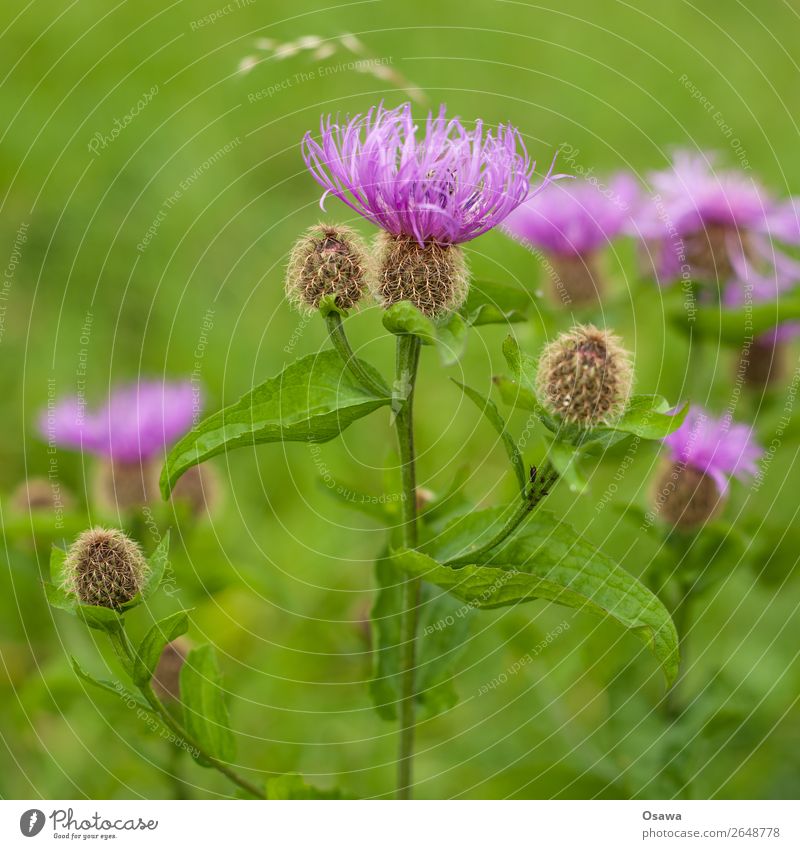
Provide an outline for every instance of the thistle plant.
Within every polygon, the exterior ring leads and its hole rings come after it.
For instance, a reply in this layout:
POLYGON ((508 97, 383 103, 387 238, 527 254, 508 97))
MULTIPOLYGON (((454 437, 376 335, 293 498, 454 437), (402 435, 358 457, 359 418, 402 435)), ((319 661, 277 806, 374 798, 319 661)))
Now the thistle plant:
POLYGON ((408 104, 392 110, 380 106, 354 119, 322 118, 320 140, 307 133, 301 151, 311 174, 324 188, 380 230, 367 259, 352 232, 338 224, 323 224, 303 235, 290 256, 286 282, 290 300, 303 310, 316 309, 327 326, 331 347, 294 362, 231 405, 209 416, 170 450, 160 481, 165 498, 191 468, 215 455, 248 446, 278 442, 325 443, 339 436, 353 422, 386 408, 397 439, 401 480, 400 515, 378 505, 373 516, 387 528, 387 541, 376 561, 377 596, 373 610, 376 668, 370 691, 380 716, 398 723, 397 796, 412 796, 415 729, 418 714, 434 715, 457 701, 452 682, 471 616, 481 609, 545 600, 608 618, 638 637, 652 651, 669 683, 679 667, 675 629, 664 605, 645 587, 543 505, 562 479, 572 488, 580 487, 579 465, 594 451, 632 436, 659 440, 679 427, 684 415, 669 415, 672 406, 662 397, 632 395, 631 356, 612 332, 588 326, 576 327, 544 349, 539 360, 521 351, 512 335, 503 346, 512 376, 494 378, 500 397, 515 407, 535 412, 548 448, 529 465, 496 404, 483 393, 459 382, 454 385, 480 410, 499 437, 519 492, 512 502, 483 510, 445 496, 422 495, 418 487, 414 418, 418 369, 424 364, 440 368, 458 361, 471 328, 524 319, 518 298, 503 285, 472 282, 462 245, 492 229, 554 179, 549 175, 532 190, 533 168, 519 132, 509 125, 488 131, 479 121, 470 130, 442 108, 418 126, 408 104), (346 331, 350 308, 365 301, 365 282, 381 307, 383 328, 396 337, 395 373, 391 381, 352 351, 346 331), (467 609, 453 628, 436 627, 448 616, 467 609))

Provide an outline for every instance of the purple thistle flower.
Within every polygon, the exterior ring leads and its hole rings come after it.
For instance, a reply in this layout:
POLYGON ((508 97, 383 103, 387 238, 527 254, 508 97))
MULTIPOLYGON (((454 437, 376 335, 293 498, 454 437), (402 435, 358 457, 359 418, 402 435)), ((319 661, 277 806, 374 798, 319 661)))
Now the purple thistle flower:
POLYGON ((502 229, 509 234, 527 244, 553 254, 566 257, 583 256, 598 250, 616 237, 630 230, 630 218, 639 193, 634 177, 628 174, 619 174, 612 178, 607 187, 603 187, 593 180, 567 180, 552 184, 545 190, 530 197, 509 215, 502 229))
POLYGON ((118 387, 112 391, 105 405, 93 411, 86 410, 79 398, 73 397, 64 399, 40 415, 39 430, 42 436, 62 446, 84 451, 122 463, 132 463, 155 456, 192 427, 194 414, 198 411, 199 401, 195 389, 189 381, 173 382, 143 381, 139 383, 118 387))
POLYGON ((736 477, 741 480, 758 473, 756 462, 763 454, 763 450, 752 437, 752 429, 746 425, 733 423, 728 415, 716 420, 700 407, 693 407, 689 411, 682 426, 663 440, 673 461, 690 466, 711 477, 717 485, 720 495, 727 492, 729 477, 736 477))
MULTIPOLYGON (((529 194, 533 168, 518 129, 502 124, 494 131, 485 129, 479 120, 471 131, 466 129, 458 118, 447 119, 443 105, 437 115, 430 113, 425 123, 424 137, 420 139, 409 102, 391 110, 382 105, 343 121, 331 115, 321 118, 321 143, 307 133, 302 142, 303 158, 313 177, 325 190, 320 204, 330 192, 356 212, 393 235, 410 237, 420 243, 460 244, 475 238, 501 223, 529 194)), ((539 189, 549 182, 549 173, 539 189)))
POLYGON ((742 282, 751 285, 754 300, 770 299, 800 281, 800 264, 781 250, 780 243, 800 245, 800 208, 796 199, 778 201, 756 180, 737 170, 713 170, 714 157, 678 150, 671 168, 649 175, 655 194, 641 204, 636 221, 638 232, 646 240, 654 240, 659 246, 659 276, 668 281, 682 273, 682 263, 688 262, 696 273, 702 263, 698 254, 705 253, 704 259, 713 261, 712 271, 719 277, 725 299, 735 301, 742 282), (680 256, 685 247, 686 257, 680 256))

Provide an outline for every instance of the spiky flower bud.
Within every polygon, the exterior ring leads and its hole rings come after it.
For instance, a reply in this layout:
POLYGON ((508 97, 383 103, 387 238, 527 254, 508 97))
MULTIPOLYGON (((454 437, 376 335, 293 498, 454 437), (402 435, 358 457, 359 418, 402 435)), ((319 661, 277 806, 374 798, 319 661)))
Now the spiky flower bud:
POLYGON ((286 275, 286 292, 289 299, 300 311, 310 313, 317 309, 323 296, 334 296, 336 305, 345 310, 353 307, 367 291, 369 283, 369 256, 366 246, 357 232, 347 226, 319 224, 305 232, 295 244, 291 252, 286 275))
POLYGON ((540 358, 537 373, 537 389, 540 400, 548 411, 559 416, 565 421, 587 427, 613 421, 621 415, 627 405, 633 379, 630 354, 621 345, 621 340, 613 334, 590 325, 573 327, 545 347, 540 358))
POLYGON ((127 513, 154 501, 161 501, 158 485, 159 469, 157 462, 149 460, 126 462, 112 461, 105 458, 98 461, 93 475, 92 498, 96 506, 105 514, 111 515, 127 513))
POLYGON ((220 485, 216 468, 207 463, 189 468, 179 479, 172 490, 171 499, 174 503, 181 503, 187 505, 193 517, 198 518, 204 515, 210 515, 219 503, 220 485))
POLYGON ((136 543, 119 530, 97 527, 83 532, 70 547, 65 560, 63 589, 78 596, 80 603, 116 609, 133 598, 142 588, 149 570, 140 548, 136 543))
POLYGON ((693 530, 707 523, 720 511, 726 500, 712 476, 693 466, 676 461, 666 467, 657 482, 655 501, 658 512, 665 522, 681 530, 693 530))
POLYGON ((156 667, 152 681, 153 687, 158 697, 163 701, 170 700, 178 701, 180 697, 180 673, 191 646, 189 640, 183 636, 178 638, 165 645, 156 667))
POLYGON ((377 238, 376 252, 377 282, 376 294, 384 309, 400 301, 411 301, 425 316, 436 317, 450 312, 461 306, 467 295, 469 276, 464 250, 458 245, 431 241, 421 245, 413 238, 402 235, 396 236, 382 231, 377 238))

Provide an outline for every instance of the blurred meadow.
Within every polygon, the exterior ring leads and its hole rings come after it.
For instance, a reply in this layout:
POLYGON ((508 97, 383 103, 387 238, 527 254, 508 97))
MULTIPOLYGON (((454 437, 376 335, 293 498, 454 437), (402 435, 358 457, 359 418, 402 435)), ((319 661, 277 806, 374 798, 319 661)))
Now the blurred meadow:
MULTIPOLYGON (((327 344, 323 322, 294 314, 284 298, 283 273, 294 239, 321 218, 350 224, 369 237, 374 229, 333 197, 319 210, 321 191, 302 164, 299 141, 328 112, 353 113, 408 100, 396 77, 419 89, 418 116, 446 102, 450 114, 518 125, 541 175, 561 148, 558 170, 579 175, 629 169, 640 178, 666 164, 674 147, 719 151, 722 162, 754 171, 779 195, 800 194, 800 15, 794 3, 573 0, 547 4, 486 0, 323 3, 294 0, 135 2, 5 0, 0 11, 0 167, 3 279, 0 291, 0 402, 7 435, 0 443, 0 502, 3 537, 0 609, 0 797, 13 798, 227 797, 232 791, 220 776, 176 757, 123 703, 78 681, 68 656, 105 678, 115 662, 96 634, 48 607, 42 589, 51 542, 69 541, 86 523, 93 460, 43 443, 35 424, 48 399, 83 392, 89 404, 106 396, 112 383, 147 377, 191 378, 203 386, 206 412, 221 408, 298 357, 327 344), (15 507, 11 493, 27 478, 50 475, 77 500, 63 527, 15 507), (320 60, 308 49, 275 57, 275 46, 315 35, 337 49, 320 60), (351 33, 387 75, 360 72, 340 36, 351 33)), ((372 562, 382 547, 384 529, 329 497, 328 481, 378 494, 397 460, 385 410, 317 449, 301 444, 261 446, 214 459, 224 490, 219 510, 197 523, 170 516, 175 595, 158 598, 153 615, 191 607, 191 638, 218 647, 243 772, 298 772, 320 787, 337 786, 358 797, 390 796, 397 729, 377 716, 365 685, 372 673, 368 614, 375 588, 372 562)), ((724 516, 747 540, 714 565, 724 574, 695 614, 686 661, 686 689, 721 706, 701 728, 669 743, 671 755, 691 763, 692 785, 673 792, 703 798, 796 798, 800 794, 798 445, 797 376, 769 392, 738 393, 732 380, 737 353, 706 338, 702 357, 688 358, 697 341, 665 317, 681 296, 637 277, 635 244, 621 239, 604 256, 613 289, 594 319, 615 329, 635 355, 637 390, 695 402, 751 423, 771 456, 761 485, 735 488, 724 516)), ((537 602, 478 614, 456 682, 461 699, 454 708, 419 724, 416 793, 427 798, 626 798, 670 794, 657 776, 666 750, 651 716, 664 688, 655 663, 636 639, 581 612, 537 602), (478 693, 566 621, 570 627, 501 686, 478 693)), ((573 319, 550 303, 540 261, 523 247, 496 230, 465 246, 474 276, 518 286, 531 299, 530 322, 477 329, 460 364, 443 369, 427 349, 416 403, 420 485, 441 493, 464 465, 470 497, 485 507, 514 497, 498 437, 447 377, 486 391, 504 366, 500 345, 511 329, 529 353, 573 319)), ((659 456, 654 443, 643 443, 630 463, 623 443, 591 466, 588 495, 557 487, 548 505, 639 577, 660 546, 658 537, 623 512, 627 503, 647 508, 659 456)), ((394 345, 374 306, 346 320, 354 347, 390 374, 394 345)), ((151 527, 138 528, 146 551, 155 545, 151 527)), ((533 440, 526 458, 535 463, 543 445, 533 440)), ((517 433, 526 422, 518 412, 510 420, 517 433)))

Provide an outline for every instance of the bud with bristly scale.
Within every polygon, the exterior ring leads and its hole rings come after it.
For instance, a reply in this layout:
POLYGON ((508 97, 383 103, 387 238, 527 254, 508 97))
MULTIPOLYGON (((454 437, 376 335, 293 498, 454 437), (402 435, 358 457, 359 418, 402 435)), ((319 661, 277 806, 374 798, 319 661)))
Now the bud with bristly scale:
POLYGON ((319 224, 305 232, 293 247, 286 273, 286 291, 288 299, 302 312, 311 313, 318 308, 324 296, 334 297, 336 306, 344 310, 349 310, 359 302, 368 289, 370 276, 370 259, 366 246, 357 232, 347 226, 319 224))
POLYGON ((545 347, 539 361, 537 373, 537 391, 541 402, 548 411, 569 423, 587 427, 613 422, 623 413, 628 403, 633 381, 630 353, 622 347, 619 337, 590 325, 573 327, 545 347))
POLYGON ((83 532, 69 548, 64 562, 63 579, 63 589, 75 595, 82 604, 118 609, 137 595, 144 585, 149 569, 139 546, 120 530, 97 527, 83 532))

